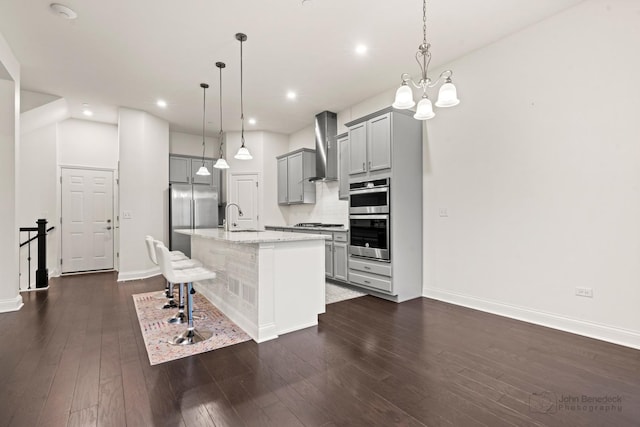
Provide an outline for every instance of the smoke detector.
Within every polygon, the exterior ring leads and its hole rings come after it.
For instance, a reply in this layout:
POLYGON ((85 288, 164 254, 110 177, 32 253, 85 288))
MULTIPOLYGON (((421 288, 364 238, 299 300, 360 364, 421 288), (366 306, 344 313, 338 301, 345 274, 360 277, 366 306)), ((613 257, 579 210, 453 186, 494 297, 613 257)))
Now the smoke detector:
POLYGON ((56 3, 53 3, 49 5, 53 13, 60 17, 68 20, 72 20, 76 19, 78 15, 75 11, 64 5, 56 3))

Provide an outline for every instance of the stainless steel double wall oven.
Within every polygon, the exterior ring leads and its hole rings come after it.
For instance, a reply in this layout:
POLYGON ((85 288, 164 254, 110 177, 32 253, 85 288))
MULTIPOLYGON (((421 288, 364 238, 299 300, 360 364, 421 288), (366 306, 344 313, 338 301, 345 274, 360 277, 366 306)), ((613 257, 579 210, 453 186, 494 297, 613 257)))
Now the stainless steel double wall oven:
POLYGON ((355 256, 385 261, 390 261, 390 240, 391 236, 390 225, 390 178, 372 180, 354 183, 350 183, 349 204, 350 240, 349 253, 355 256))

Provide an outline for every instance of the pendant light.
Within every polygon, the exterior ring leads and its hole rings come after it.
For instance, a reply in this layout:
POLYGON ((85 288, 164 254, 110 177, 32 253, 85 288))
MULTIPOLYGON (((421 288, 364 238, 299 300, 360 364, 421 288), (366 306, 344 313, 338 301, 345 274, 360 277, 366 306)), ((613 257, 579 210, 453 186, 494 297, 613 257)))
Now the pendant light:
POLYGON ((214 168, 223 169, 228 169, 229 165, 224 158, 223 146, 224 142, 223 123, 222 97, 222 69, 226 67, 226 64, 222 62, 216 62, 215 66, 219 68, 220 82, 220 95, 219 99, 220 107, 220 126, 219 139, 220 143, 219 148, 219 157, 215 164, 214 163, 214 168))
POLYGON ((246 34, 241 33, 237 33, 235 36, 238 41, 240 41, 240 91, 241 113, 241 146, 236 154, 234 158, 241 160, 249 160, 253 158, 249 150, 245 147, 244 130, 244 122, 243 99, 243 42, 247 40, 246 34))
POLYGON ((418 104, 414 118, 420 120, 426 120, 434 117, 433 105, 427 94, 427 89, 432 88, 444 81, 439 91, 438 98, 435 104, 438 107, 451 107, 459 104, 456 89, 451 79, 453 73, 450 69, 442 72, 437 80, 433 82, 427 75, 429 65, 431 58, 430 47, 432 46, 427 42, 426 33, 426 0, 423 0, 423 42, 418 48, 415 58, 419 65, 421 72, 421 80, 416 84, 407 72, 401 75, 402 83, 396 94, 395 100, 392 106, 398 109, 407 109, 412 108, 415 104, 412 90, 408 83, 410 82, 415 88, 422 90, 422 97, 418 104))
POLYGON ((205 83, 201 83, 200 86, 203 90, 203 110, 202 133, 202 148, 203 152, 202 157, 202 165, 196 173, 196 175, 205 176, 209 176, 210 174, 209 170, 206 168, 205 163, 205 122, 206 100, 206 89, 210 86, 205 83))

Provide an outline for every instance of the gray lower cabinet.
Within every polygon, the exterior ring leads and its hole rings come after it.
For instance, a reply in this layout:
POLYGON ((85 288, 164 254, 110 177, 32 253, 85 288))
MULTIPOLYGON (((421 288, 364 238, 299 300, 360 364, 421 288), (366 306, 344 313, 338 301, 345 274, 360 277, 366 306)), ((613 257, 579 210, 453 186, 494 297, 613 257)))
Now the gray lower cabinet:
POLYGON ((329 240, 325 240, 325 275, 329 278, 333 278, 334 274, 333 251, 333 242, 329 240))
POLYGON ((333 279, 340 280, 346 282, 348 281, 348 262, 347 243, 341 243, 334 241, 333 246, 333 279))
POLYGON ((309 178, 315 177, 315 151, 308 149, 302 149, 277 157, 277 176, 278 204, 311 204, 315 203, 315 183, 309 181, 309 178))
POLYGON ((348 133, 337 135, 338 159, 339 200, 349 200, 349 142, 348 133))
POLYGON ((383 262, 379 262, 371 260, 367 260, 351 257, 349 260, 349 279, 351 283, 387 293, 393 292, 392 281, 392 269, 391 264, 383 262))

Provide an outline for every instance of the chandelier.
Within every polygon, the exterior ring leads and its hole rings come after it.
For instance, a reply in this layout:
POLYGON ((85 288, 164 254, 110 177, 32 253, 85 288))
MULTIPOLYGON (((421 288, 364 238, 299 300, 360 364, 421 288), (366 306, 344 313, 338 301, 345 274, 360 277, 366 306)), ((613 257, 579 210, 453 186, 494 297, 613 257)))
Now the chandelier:
POLYGON ((408 83, 410 82, 415 88, 422 90, 422 97, 418 104, 414 118, 420 120, 432 119, 435 115, 431 101, 428 97, 427 90, 436 86, 444 81, 439 90, 438 98, 435 104, 438 107, 451 107, 459 104, 459 100, 457 96, 457 91, 451 79, 452 74, 452 70, 446 70, 442 72, 437 80, 433 81, 427 76, 428 68, 431 58, 430 47, 432 46, 427 42, 426 31, 426 0, 423 0, 423 43, 419 46, 415 57, 421 71, 421 80, 416 84, 408 73, 403 73, 401 77, 402 81, 401 86, 397 89, 395 100, 392 106, 397 109, 409 109, 416 105, 413 96, 413 92, 408 83))

